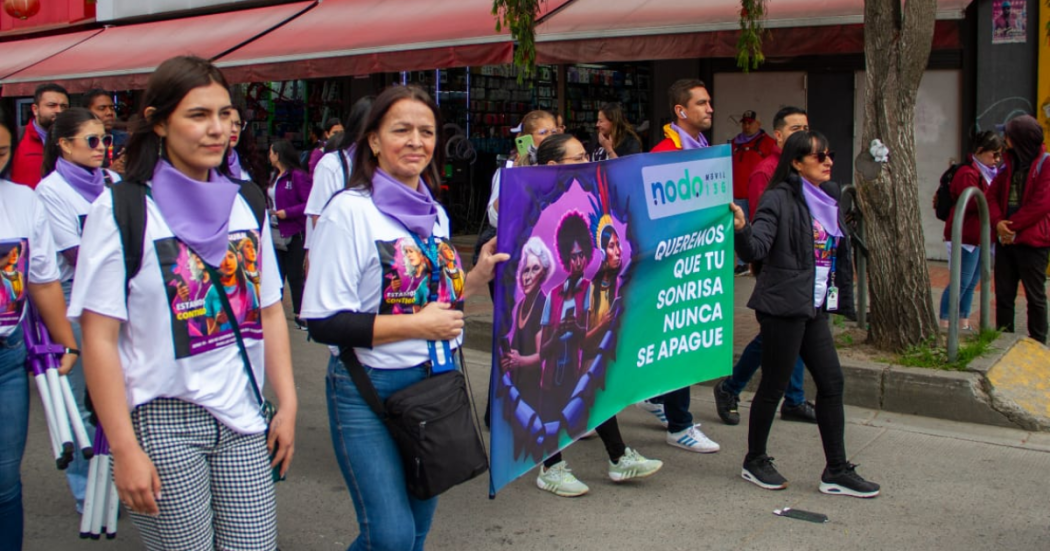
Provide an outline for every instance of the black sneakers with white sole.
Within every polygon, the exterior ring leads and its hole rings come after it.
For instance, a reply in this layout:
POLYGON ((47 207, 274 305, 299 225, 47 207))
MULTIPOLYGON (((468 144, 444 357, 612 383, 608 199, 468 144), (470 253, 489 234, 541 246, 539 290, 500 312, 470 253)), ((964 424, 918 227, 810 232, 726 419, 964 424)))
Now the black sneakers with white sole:
POLYGON ((773 458, 766 455, 761 455, 751 459, 745 458, 741 475, 746 480, 764 489, 771 490, 781 490, 786 488, 788 484, 787 480, 782 476, 778 472, 773 465, 773 458))
POLYGON ((821 493, 832 495, 842 495, 861 498, 872 498, 880 495, 880 485, 866 480, 856 473, 856 465, 848 463, 841 472, 833 473, 827 468, 823 472, 819 489, 821 493))

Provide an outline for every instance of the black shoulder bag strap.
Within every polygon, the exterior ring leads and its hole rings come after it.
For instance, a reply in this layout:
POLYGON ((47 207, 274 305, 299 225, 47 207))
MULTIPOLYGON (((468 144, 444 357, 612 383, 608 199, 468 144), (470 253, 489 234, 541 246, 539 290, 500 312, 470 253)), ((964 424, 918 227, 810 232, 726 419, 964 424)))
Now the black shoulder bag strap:
POLYGON ((250 361, 235 314, 225 291, 222 287, 221 277, 215 268, 208 264, 202 262, 211 279, 213 285, 218 285, 218 295, 229 322, 237 343, 245 371, 251 383, 253 393, 259 405, 264 418, 268 420, 266 409, 267 404, 262 395, 250 361))
POLYGON ((113 213, 118 229, 123 250, 125 271, 125 300, 129 293, 131 280, 137 275, 142 262, 147 210, 146 203, 148 192, 147 186, 140 182, 126 181, 109 189, 113 200, 113 213))
POLYGON ((351 378, 359 393, 365 401, 381 421, 386 421, 388 417, 387 411, 374 386, 370 378, 365 371, 363 366, 357 356, 353 347, 340 347, 340 359, 351 378))
POLYGON ((350 174, 348 162, 345 151, 339 149, 338 154, 344 177, 344 189, 349 188, 350 178, 350 174))

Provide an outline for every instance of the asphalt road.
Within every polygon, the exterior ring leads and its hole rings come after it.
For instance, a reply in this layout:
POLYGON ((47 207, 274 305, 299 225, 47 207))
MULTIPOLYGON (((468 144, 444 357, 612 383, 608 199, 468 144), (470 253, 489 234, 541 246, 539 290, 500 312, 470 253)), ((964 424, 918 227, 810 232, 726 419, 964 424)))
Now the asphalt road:
MULTIPOLYGON (((1050 523, 1047 512, 1050 464, 1050 435, 847 408, 847 449, 863 476, 882 484, 883 495, 873 500, 826 496, 817 492, 823 459, 816 426, 776 421, 768 450, 792 485, 783 492, 768 492, 743 481, 739 475, 746 444, 748 403, 742 403, 743 425, 725 426, 716 418, 710 387, 696 386, 692 411, 707 433, 723 446, 720 453, 702 456, 667 446, 662 429, 647 414, 631 406, 619 416, 626 444, 665 462, 663 470, 649 479, 616 485, 605 477, 607 461, 600 439, 578 442, 564 456, 579 478, 591 486, 591 494, 575 499, 558 498, 534 487, 534 471, 507 487, 493 501, 487 498, 488 479, 476 479, 443 495, 427 545, 427 550, 627 550, 764 549, 943 550, 978 549, 1044 550, 1050 548, 1050 523), (774 516, 771 511, 784 507, 826 513, 831 522, 819 524, 774 516)), ((358 532, 353 508, 332 452, 324 396, 326 350, 292 328, 293 354, 301 405, 295 463, 287 481, 278 488, 279 542, 283 551, 345 550, 358 532)), ((127 550, 143 548, 131 522, 122 522, 115 541, 78 540, 78 518, 63 476, 49 459, 43 418, 34 395, 29 444, 23 466, 26 519, 26 550, 127 550)), ((483 397, 487 389, 488 355, 471 351, 467 355, 475 395, 483 397)))

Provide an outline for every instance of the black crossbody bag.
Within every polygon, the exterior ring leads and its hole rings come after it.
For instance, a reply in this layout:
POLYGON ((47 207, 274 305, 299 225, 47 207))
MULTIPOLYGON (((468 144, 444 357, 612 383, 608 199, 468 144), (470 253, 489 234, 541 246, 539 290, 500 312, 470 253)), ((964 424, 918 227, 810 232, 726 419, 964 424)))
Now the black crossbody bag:
POLYGON ((476 420, 476 411, 472 417, 472 403, 465 374, 466 368, 459 351, 462 372, 457 370, 431 375, 426 379, 396 392, 383 403, 353 348, 341 348, 340 358, 363 399, 388 428, 399 450, 408 490, 416 498, 424 500, 437 496, 455 486, 475 478, 488 470, 488 460, 476 420))

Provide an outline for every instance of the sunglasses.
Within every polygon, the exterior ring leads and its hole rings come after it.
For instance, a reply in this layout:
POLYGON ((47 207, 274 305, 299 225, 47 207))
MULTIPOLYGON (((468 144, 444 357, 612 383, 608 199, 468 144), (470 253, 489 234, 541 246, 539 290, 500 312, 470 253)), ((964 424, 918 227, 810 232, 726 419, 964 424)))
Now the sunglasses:
POLYGON ((834 161, 835 155, 835 151, 828 151, 826 152, 822 152, 812 153, 811 156, 815 157, 818 163, 823 163, 829 159, 834 161))
POLYGON ((76 137, 73 139, 83 139, 91 150, 98 148, 100 144, 103 145, 107 148, 111 146, 113 142, 113 136, 108 134, 103 136, 91 135, 80 137, 76 137))

